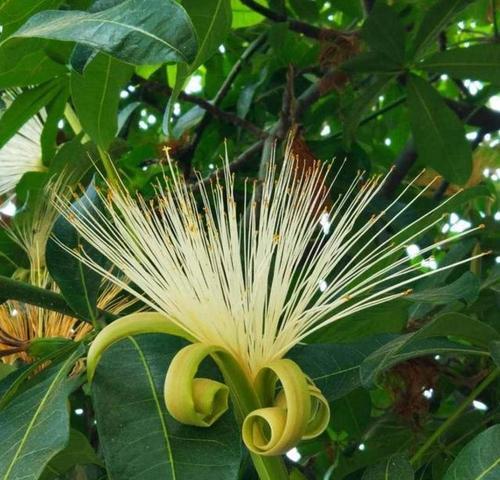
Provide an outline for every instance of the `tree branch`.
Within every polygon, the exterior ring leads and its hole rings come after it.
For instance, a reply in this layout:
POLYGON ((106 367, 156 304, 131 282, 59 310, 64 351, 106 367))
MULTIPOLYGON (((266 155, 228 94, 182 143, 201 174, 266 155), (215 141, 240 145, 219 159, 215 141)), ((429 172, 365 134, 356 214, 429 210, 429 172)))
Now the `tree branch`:
POLYGON ((277 23, 287 23, 289 29, 296 32, 317 40, 333 40, 339 37, 351 36, 357 33, 337 30, 329 28, 320 28, 299 20, 292 19, 286 15, 272 10, 260 4, 253 0, 241 0, 242 3, 256 12, 277 23))
MULTIPOLYGON (((194 104, 205 110, 214 117, 240 127, 248 131, 259 138, 264 138, 268 135, 264 131, 254 124, 230 112, 224 111, 217 107, 213 103, 198 96, 181 92, 179 96, 180 99, 194 104)), ((164 85, 158 82, 152 81, 148 81, 142 85, 147 90, 169 96, 171 95, 172 90, 168 85, 164 85)))

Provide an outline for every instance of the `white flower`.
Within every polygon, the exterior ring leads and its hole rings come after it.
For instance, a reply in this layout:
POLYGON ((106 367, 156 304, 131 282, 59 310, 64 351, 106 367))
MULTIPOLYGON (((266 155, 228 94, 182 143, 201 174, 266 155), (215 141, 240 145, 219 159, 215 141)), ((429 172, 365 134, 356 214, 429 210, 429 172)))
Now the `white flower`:
MULTIPOLYGON (((256 189, 245 188, 244 196, 249 208, 236 204, 233 179, 226 164, 224 186, 217 182, 209 188, 201 187, 201 210, 192 190, 172 171, 172 180, 164 187, 158 187, 158 197, 152 202, 130 195, 123 186, 109 186, 109 192, 100 194, 104 213, 90 206, 76 212, 61 198, 57 206, 86 240, 100 251, 131 280, 129 284, 80 253, 72 252, 97 271, 165 315, 200 342, 221 347, 230 352, 251 376, 273 361, 282 357, 295 345, 313 332, 339 319, 364 309, 408 294, 407 285, 440 269, 423 272, 418 265, 410 264, 405 248, 418 236, 438 223, 440 219, 430 221, 422 228, 419 219, 388 238, 382 237, 414 201, 388 218, 414 181, 390 205, 377 215, 364 220, 365 209, 382 187, 385 179, 377 175, 365 181, 360 171, 345 194, 339 196, 328 210, 330 233, 327 237, 321 231, 322 208, 329 193, 323 182, 327 167, 317 165, 307 170, 298 168, 294 158, 288 152, 278 175, 273 160, 261 188, 261 201, 257 202, 256 189), (322 281, 328 286, 324 289, 318 288, 322 281)), ((452 240, 446 239, 421 249, 422 255, 452 240)))
POLYGON ((6 194, 12 191, 25 173, 32 171, 43 171, 41 142, 40 138, 43 130, 43 123, 41 118, 37 114, 34 117, 30 118, 0 150, 0 195, 6 194))

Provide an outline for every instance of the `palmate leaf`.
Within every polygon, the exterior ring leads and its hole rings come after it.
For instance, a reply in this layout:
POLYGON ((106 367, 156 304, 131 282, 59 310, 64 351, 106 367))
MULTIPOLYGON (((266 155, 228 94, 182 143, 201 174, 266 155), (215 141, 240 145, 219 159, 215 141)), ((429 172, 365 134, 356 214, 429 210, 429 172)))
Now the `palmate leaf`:
POLYGON ((0 479, 5 480, 16 480, 20 479, 33 480, 38 479, 49 460, 58 452, 64 448, 69 436, 69 412, 67 406, 67 398, 70 392, 76 387, 78 380, 74 378, 67 378, 77 359, 83 354, 84 348, 80 345, 65 358, 51 366, 29 381, 21 392, 0 410, 0 479))
POLYGON ((167 413, 163 397, 163 387, 166 371, 173 357, 186 342, 176 337, 165 335, 149 334, 127 338, 112 345, 103 355, 93 380, 92 391, 99 435, 110 478, 133 480, 184 479, 202 478, 206 480, 234 480, 238 475, 241 454, 240 433, 231 412, 227 412, 210 428, 201 428, 186 426, 176 421, 167 413))
POLYGON ((39 13, 30 18, 12 37, 17 38, 35 37, 56 40, 77 42, 107 53, 125 62, 137 65, 153 64, 168 62, 191 62, 196 55, 197 45, 194 29, 190 19, 183 7, 173 0, 127 0, 115 6, 95 13, 77 11, 61 11, 48 10, 39 13))

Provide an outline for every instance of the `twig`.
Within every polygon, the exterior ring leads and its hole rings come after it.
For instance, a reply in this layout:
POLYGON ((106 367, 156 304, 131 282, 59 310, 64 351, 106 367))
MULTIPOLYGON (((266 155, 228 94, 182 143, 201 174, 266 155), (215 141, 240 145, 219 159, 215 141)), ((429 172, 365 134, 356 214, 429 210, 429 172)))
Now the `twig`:
POLYGON ((302 21, 289 18, 286 14, 280 13, 272 10, 267 7, 260 4, 253 0, 241 0, 243 4, 260 14, 277 23, 287 23, 289 29, 296 32, 317 40, 333 40, 339 37, 351 36, 357 34, 357 32, 349 32, 328 28, 320 28, 302 21))
MULTIPOLYGON (((194 104, 205 110, 215 117, 222 120, 245 129, 259 138, 264 138, 268 135, 256 125, 230 112, 224 111, 214 105, 209 101, 198 96, 181 92, 179 96, 180 99, 194 104)), ((164 85, 158 82, 150 81, 143 84, 146 89, 155 92, 170 96, 173 90, 168 85, 164 85)))
POLYGON ((443 434, 460 416, 469 406, 492 382, 496 380, 500 373, 500 369, 496 368, 473 390, 453 413, 453 414, 448 417, 446 421, 441 424, 439 428, 435 430, 431 436, 427 440, 417 451, 411 459, 411 463, 415 466, 427 451, 443 434))
MULTIPOLYGON (((214 98, 210 103, 212 109, 217 108, 229 92, 233 83, 241 70, 244 64, 263 44, 268 33, 262 33, 247 47, 243 53, 235 63, 214 98)), ((179 156, 178 160, 182 166, 185 179, 191 177, 192 161, 195 152, 202 138, 204 132, 210 123, 210 118, 207 114, 207 109, 194 133, 190 144, 183 149, 179 156)), ((240 117, 235 116, 240 127, 245 125, 243 128, 253 133, 259 138, 265 138, 265 132, 259 129, 255 125, 240 117)), ((227 113, 220 110, 223 114, 227 113)))

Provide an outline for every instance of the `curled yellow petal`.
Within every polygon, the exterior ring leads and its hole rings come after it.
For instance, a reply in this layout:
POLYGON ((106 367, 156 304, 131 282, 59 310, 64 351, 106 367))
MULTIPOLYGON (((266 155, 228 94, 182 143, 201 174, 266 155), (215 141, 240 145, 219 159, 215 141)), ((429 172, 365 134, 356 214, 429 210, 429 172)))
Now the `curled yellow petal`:
POLYGON ((93 341, 89 349, 87 357, 87 372, 88 382, 92 381, 97 365, 104 351, 116 342, 130 336, 147 333, 163 333, 183 337, 189 340, 193 339, 186 332, 172 322, 169 318, 162 314, 154 312, 141 312, 125 316, 111 323, 101 330, 93 341))
POLYGON ((284 454, 301 440, 307 431, 311 408, 311 397, 308 383, 304 374, 296 363, 288 359, 281 359, 273 362, 258 373, 255 382, 255 387, 264 407, 251 412, 244 420, 242 431, 243 440, 250 451, 262 455, 270 456, 284 454), (282 400, 277 399, 275 393, 278 382, 282 385, 282 400))
POLYGON ((328 402, 319 389, 314 384, 310 383, 309 386, 309 390, 311 401, 311 409, 309 419, 304 436, 302 437, 304 440, 314 438, 322 433, 328 426, 330 419, 330 408, 328 402))
POLYGON ((199 366, 206 357, 217 350, 217 347, 197 343, 185 347, 177 353, 169 366, 164 385, 164 395, 167 408, 172 417, 184 424, 203 427, 209 427, 223 414, 228 410, 228 404, 229 388, 223 383, 204 378, 195 378, 199 366))

